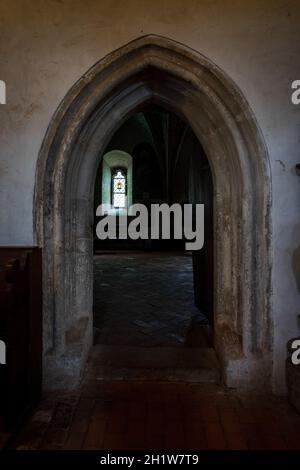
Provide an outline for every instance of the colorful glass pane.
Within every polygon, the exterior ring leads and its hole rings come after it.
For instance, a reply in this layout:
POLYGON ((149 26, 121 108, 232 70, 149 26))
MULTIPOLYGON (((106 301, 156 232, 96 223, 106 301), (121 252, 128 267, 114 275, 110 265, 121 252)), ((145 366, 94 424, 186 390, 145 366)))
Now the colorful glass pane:
POLYGON ((117 170, 113 177, 113 206, 116 207, 121 208, 125 207, 126 201, 126 178, 122 171, 121 170, 117 170))

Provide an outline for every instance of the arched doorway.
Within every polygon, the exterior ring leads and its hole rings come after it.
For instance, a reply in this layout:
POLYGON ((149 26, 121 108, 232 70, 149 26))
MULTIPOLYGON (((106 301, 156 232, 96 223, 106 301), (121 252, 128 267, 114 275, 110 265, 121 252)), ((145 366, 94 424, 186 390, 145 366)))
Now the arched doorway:
POLYGON ((212 302, 213 282, 212 178, 208 160, 200 143, 187 122, 174 113, 154 104, 148 104, 132 114, 116 131, 104 152, 98 168, 95 185, 94 262, 94 298, 93 307, 94 345, 90 358, 97 358, 97 364, 102 366, 96 371, 98 379, 108 380, 112 377, 116 380, 132 379, 174 381, 219 381, 219 368, 213 347, 213 306, 212 302), (188 250, 184 239, 176 237, 179 218, 184 230, 181 212, 185 204, 205 204, 205 243, 200 251, 188 250), (143 229, 140 237, 132 239, 124 236, 135 217, 130 214, 119 201, 113 202, 112 193, 115 173, 125 175, 120 181, 123 193, 131 203, 141 205, 148 209, 147 226, 143 229), (153 232, 151 210, 157 207, 173 208, 177 215, 176 231, 173 216, 158 233, 153 232), (115 234, 107 238, 106 230, 99 236, 105 216, 99 215, 97 208, 101 204, 112 203, 106 214, 116 215, 115 234), (131 175, 126 164, 128 157, 132 164, 131 175), (124 155, 123 159, 115 159, 116 155, 124 155), (109 173, 108 166, 113 169, 109 173))
POLYGON ((212 171, 214 187, 214 250, 215 256, 214 303, 215 347, 222 364, 224 381, 229 385, 255 387, 269 382, 272 339, 269 284, 270 280, 270 219, 269 210, 271 194, 268 156, 262 136, 248 103, 228 76, 209 60, 188 48, 168 39, 156 36, 145 36, 130 43, 101 60, 75 84, 64 99, 52 120, 40 152, 37 170, 35 194, 35 231, 38 244, 44 249, 44 374, 46 387, 71 386, 78 382, 92 339, 92 309, 93 197, 94 181, 99 158, 117 127, 132 113, 147 102, 159 104, 183 116, 189 123, 204 149, 212 171))

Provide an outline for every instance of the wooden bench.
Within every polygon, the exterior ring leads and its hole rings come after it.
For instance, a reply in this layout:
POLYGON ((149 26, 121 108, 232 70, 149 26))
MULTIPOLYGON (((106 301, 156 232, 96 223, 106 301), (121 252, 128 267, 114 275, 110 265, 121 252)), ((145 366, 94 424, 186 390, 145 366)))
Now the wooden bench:
POLYGON ((26 414, 39 400, 41 395, 42 375, 42 264, 41 249, 33 247, 0 247, 0 340, 4 341, 6 346, 6 365, 0 365, 0 432, 2 437, 1 442, 6 442, 7 433, 12 433, 18 426, 26 414))

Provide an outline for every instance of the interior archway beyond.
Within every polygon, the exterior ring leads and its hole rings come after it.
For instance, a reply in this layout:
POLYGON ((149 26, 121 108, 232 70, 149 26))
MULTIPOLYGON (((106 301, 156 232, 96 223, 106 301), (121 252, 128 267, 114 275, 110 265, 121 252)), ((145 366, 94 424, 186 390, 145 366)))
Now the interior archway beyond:
POLYGON ((249 105, 230 78, 208 59, 175 41, 156 36, 145 36, 134 41, 107 56, 90 69, 73 87, 65 97, 52 120, 41 148, 37 169, 35 195, 35 231, 38 245, 43 247, 44 279, 44 384, 45 388, 72 387, 78 383, 92 341, 93 209, 94 180, 99 159, 116 128, 141 106, 148 102, 159 104, 181 116, 188 121, 203 147, 211 166, 214 183, 214 247, 215 257, 214 302, 215 348, 222 364, 222 373, 226 385, 251 387, 268 386, 272 346, 272 329, 269 284, 271 273, 269 246, 271 231, 269 211, 271 195, 268 156, 262 136, 249 105))

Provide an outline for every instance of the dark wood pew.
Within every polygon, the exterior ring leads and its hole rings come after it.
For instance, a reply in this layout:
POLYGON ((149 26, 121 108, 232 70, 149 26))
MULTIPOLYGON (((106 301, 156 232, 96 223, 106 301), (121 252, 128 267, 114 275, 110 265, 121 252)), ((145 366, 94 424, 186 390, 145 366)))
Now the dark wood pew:
POLYGON ((41 395, 42 375, 42 264, 41 249, 33 247, 0 247, 0 340, 4 341, 6 346, 6 365, 0 365, 0 432, 13 432, 28 412, 39 400, 41 395))

